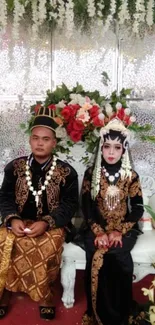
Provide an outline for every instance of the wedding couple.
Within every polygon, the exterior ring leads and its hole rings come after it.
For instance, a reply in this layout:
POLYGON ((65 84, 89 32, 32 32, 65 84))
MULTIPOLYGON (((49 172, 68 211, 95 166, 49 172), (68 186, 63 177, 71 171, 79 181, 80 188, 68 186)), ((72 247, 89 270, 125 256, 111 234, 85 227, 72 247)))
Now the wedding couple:
MULTIPOLYGON (((0 192, 0 210, 3 222, 0 230, 0 319, 6 315, 9 309, 9 301, 11 292, 25 292, 35 301, 39 303, 40 317, 50 321, 55 318, 54 284, 60 268, 62 250, 66 235, 66 229, 70 229, 71 221, 78 207, 78 177, 76 171, 67 163, 60 160, 52 152, 56 145, 56 137, 55 133, 57 125, 51 116, 48 108, 40 108, 35 117, 31 130, 30 140, 31 152, 30 156, 15 159, 6 166, 4 172, 4 177, 0 192)), ((115 118, 101 129, 97 155, 93 166, 87 169, 84 176, 82 191, 82 208, 85 220, 84 240, 86 253, 86 260, 85 283, 87 302, 87 309, 82 320, 82 324, 94 325, 95 324, 114 325, 128 324, 130 314, 132 306, 132 287, 133 263, 130 252, 135 244, 139 233, 138 226, 138 221, 143 215, 143 202, 141 188, 138 175, 131 167, 128 152, 128 131, 121 120, 115 118)))

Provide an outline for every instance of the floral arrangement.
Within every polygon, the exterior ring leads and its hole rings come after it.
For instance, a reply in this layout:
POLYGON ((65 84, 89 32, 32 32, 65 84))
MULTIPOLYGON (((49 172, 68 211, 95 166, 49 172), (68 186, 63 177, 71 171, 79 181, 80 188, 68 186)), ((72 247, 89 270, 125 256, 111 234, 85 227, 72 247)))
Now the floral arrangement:
POLYGON ((27 125, 23 124, 20 126, 29 132, 35 115, 40 107, 43 106, 47 107, 51 109, 53 118, 58 125, 59 125, 56 131, 56 135, 58 142, 56 149, 56 151, 69 153, 69 147, 73 146, 73 145, 82 141, 85 142, 87 152, 94 153, 96 147, 99 140, 99 130, 112 119, 116 117, 123 121, 124 125, 128 128, 136 132, 140 132, 142 137, 145 139, 155 140, 155 137, 150 137, 143 134, 143 132, 150 130, 150 125, 140 126, 136 123, 136 119, 127 105, 126 101, 127 97, 130 93, 131 89, 122 89, 118 96, 115 90, 108 99, 101 95, 97 90, 93 92, 85 91, 82 86, 78 84, 70 90, 64 83, 59 88, 58 86, 54 92, 47 91, 47 96, 44 103, 38 101, 35 105, 31 106, 31 117, 27 125))
MULTIPOLYGON (((146 324, 150 323, 153 325, 155 324, 155 289, 155 279, 153 279, 150 284, 149 288, 142 288, 143 294, 144 296, 148 297, 148 301, 147 302, 144 306, 144 308, 146 324)), ((152 207, 148 205, 144 205, 145 210, 149 213, 152 218, 152 222, 154 222, 155 220, 155 212, 152 208, 152 207)), ((152 266, 155 267, 155 263, 152 263, 152 266)))
POLYGON ((155 279, 151 281, 151 284, 149 288, 142 288, 143 294, 144 296, 148 296, 148 301, 144 306, 144 312, 146 323, 146 324, 151 323, 153 325, 155 324, 155 299, 154 295, 155 289, 155 279))
POLYGON ((33 32, 37 33, 40 27, 44 25, 46 21, 51 28, 58 26, 59 30, 65 27, 66 33, 69 37, 72 35, 75 27, 83 31, 89 29, 89 26, 93 26, 95 21, 99 27, 104 25, 104 30, 106 31, 113 26, 116 21, 120 27, 125 24, 135 34, 141 34, 141 31, 147 32, 151 30, 155 21, 155 8, 153 0, 125 0, 127 1, 119 0, 88 0, 86 1, 74 0, 1 0, 0 21, 1 28, 6 28, 8 19, 10 16, 10 12, 13 16, 13 29, 14 37, 18 39, 20 27, 20 23, 25 20, 27 14, 32 27, 33 32))

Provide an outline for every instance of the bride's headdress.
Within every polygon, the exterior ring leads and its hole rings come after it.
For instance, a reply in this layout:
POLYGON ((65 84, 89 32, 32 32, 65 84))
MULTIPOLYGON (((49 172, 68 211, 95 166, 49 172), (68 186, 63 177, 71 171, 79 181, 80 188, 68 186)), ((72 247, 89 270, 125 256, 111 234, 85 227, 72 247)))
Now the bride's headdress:
MULTIPOLYGON (((121 135, 123 139, 122 143, 123 145, 124 152, 122 156, 122 162, 120 170, 120 175, 121 179, 124 179, 128 177, 131 178, 131 167, 128 150, 128 146, 130 138, 130 130, 126 128, 122 121, 118 118, 116 117, 103 127, 101 128, 100 133, 100 139, 99 143, 98 148, 95 164, 92 177, 91 191, 91 195, 94 201, 99 192, 101 175, 101 166, 102 154, 101 152, 102 146, 104 142, 104 137, 109 134, 110 136, 110 132, 113 131, 118 132, 118 136, 121 135)), ((114 193, 114 185, 111 184, 111 192, 113 191, 114 193)))

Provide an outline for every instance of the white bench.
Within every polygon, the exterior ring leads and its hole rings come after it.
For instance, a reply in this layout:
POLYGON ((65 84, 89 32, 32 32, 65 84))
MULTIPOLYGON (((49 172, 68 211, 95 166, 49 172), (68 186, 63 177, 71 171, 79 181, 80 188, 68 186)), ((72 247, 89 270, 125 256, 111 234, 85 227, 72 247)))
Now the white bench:
MULTIPOLYGON (((62 258, 61 277, 61 283, 63 287, 63 291, 62 300, 66 308, 70 308, 73 307, 75 299, 74 298, 74 290, 76 275, 76 270, 84 270, 86 264, 85 251, 78 246, 74 244, 70 243, 66 244, 65 242, 64 246, 64 250, 62 258)), ((144 277, 149 274, 155 274, 155 268, 150 264, 155 262, 155 229, 147 231, 143 234, 139 236, 136 244, 132 251, 132 256, 134 263, 134 282, 138 282, 144 277)))
MULTIPOLYGON (((139 236, 135 246, 131 252, 134 264, 134 277, 133 281, 136 282, 140 281, 142 278, 149 274, 155 274, 155 268, 151 264, 155 262, 155 229, 152 229, 151 223, 151 219, 147 213, 145 212, 143 217, 144 221, 144 225, 143 229, 144 233, 139 236)), ((74 298, 74 291, 76 275, 76 270, 84 270, 86 264, 85 251, 78 246, 72 243, 65 244, 64 245, 64 250, 62 255, 61 278, 61 283, 63 287, 63 291, 62 300, 65 307, 69 308, 73 307, 75 299, 74 298)), ((149 206, 150 204, 155 211, 155 193, 149 201, 149 206)))

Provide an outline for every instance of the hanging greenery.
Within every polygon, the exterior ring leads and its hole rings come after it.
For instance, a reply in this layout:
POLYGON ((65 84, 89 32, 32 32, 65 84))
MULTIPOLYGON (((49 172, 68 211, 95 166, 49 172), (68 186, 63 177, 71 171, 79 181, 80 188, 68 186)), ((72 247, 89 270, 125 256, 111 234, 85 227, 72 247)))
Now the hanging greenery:
POLYGON ((28 17, 30 24, 35 35, 46 22, 50 28, 57 28, 61 30, 65 28, 66 34, 69 38, 74 32, 75 28, 84 31, 90 31, 94 25, 103 26, 104 32, 114 27, 116 22, 118 26, 129 28, 130 32, 136 35, 143 35, 148 32, 152 31, 155 21, 155 7, 154 0, 1 0, 0 11, 0 24, 1 28, 6 28, 11 13, 12 14, 13 20, 13 33, 15 38, 19 37, 20 24, 28 17))

